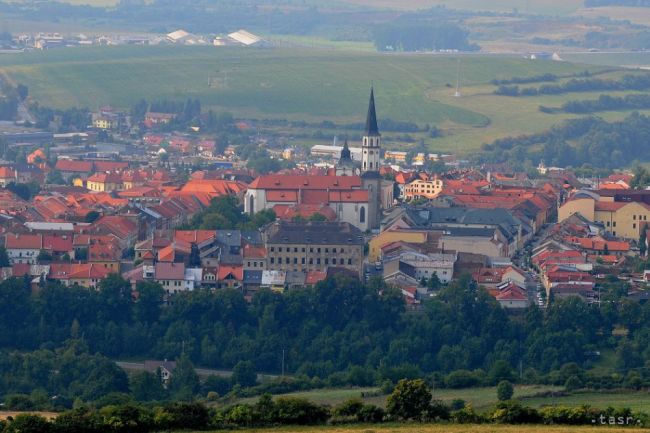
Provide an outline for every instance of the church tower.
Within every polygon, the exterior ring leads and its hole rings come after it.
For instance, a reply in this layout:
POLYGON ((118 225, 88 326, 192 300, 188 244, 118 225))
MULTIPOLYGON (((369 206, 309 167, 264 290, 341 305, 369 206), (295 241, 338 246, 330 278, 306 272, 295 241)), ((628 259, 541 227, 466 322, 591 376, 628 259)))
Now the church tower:
POLYGON ((369 228, 374 230, 379 229, 382 216, 382 202, 381 198, 383 182, 380 173, 381 135, 379 134, 375 105, 374 90, 371 86, 370 99, 368 109, 365 129, 363 139, 362 146, 361 175, 362 187, 368 191, 368 222, 369 228))
POLYGON ((362 145, 362 161, 361 168, 363 173, 368 172, 379 172, 380 164, 381 140, 381 134, 379 133, 375 105, 374 92, 374 88, 371 87, 370 99, 369 104, 364 135, 362 145))

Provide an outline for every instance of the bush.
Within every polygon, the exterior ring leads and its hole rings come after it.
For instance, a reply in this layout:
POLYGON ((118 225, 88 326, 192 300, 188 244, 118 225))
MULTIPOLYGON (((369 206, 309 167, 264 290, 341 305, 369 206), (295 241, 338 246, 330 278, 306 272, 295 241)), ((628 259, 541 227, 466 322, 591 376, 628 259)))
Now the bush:
POLYGON ((575 375, 571 375, 566 381, 564 385, 566 390, 568 391, 572 391, 580 388, 584 385, 583 384, 579 377, 575 375))
POLYGON ((387 404, 387 412, 393 417, 405 420, 422 420, 427 414, 432 396, 428 387, 422 379, 409 380, 404 379, 399 381, 392 394, 388 397, 387 404))
POLYGON ((511 399, 514 393, 514 389, 512 384, 508 381, 503 380, 498 384, 497 389, 497 398, 501 401, 505 401, 511 399))
POLYGON ((461 409, 456 411, 451 414, 451 418, 455 423, 464 424, 478 424, 482 423, 486 421, 482 415, 476 413, 471 405, 467 405, 467 406, 461 409))
POLYGON ((494 422, 504 424, 525 424, 538 423, 542 421, 542 417, 536 409, 522 406, 518 401, 509 401, 498 403, 493 411, 489 415, 489 419, 494 422))
POLYGON ((597 419, 599 414, 598 411, 587 406, 584 406, 575 408, 561 407, 546 407, 539 410, 544 424, 563 424, 574 425, 591 424, 593 419, 597 419))
POLYGON ((157 427, 169 429, 201 429, 206 428, 209 424, 209 415, 207 407, 204 404, 195 402, 189 403, 185 402, 169 404, 163 408, 164 418, 166 421, 166 425, 157 427))
POLYGON ((450 373, 446 376, 444 381, 446 386, 453 389, 474 387, 480 384, 480 380, 473 372, 466 370, 457 370, 450 373))
POLYGON ((43 417, 38 415, 30 414, 19 414, 2 429, 3 433, 47 433, 53 431, 52 424, 43 417))
POLYGON ((276 399, 275 404, 277 416, 275 421, 284 425, 307 425, 322 424, 326 422, 329 417, 329 412, 325 407, 317 405, 303 398, 285 397, 276 399))

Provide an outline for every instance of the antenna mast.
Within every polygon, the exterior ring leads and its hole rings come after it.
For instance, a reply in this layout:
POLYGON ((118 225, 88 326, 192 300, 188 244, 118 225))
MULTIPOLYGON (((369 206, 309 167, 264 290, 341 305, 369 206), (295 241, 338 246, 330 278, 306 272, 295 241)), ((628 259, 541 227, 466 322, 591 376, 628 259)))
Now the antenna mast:
POLYGON ((460 58, 458 59, 457 68, 457 77, 456 90, 454 96, 454 97, 458 98, 461 97, 460 88, 460 81, 461 65, 460 58))

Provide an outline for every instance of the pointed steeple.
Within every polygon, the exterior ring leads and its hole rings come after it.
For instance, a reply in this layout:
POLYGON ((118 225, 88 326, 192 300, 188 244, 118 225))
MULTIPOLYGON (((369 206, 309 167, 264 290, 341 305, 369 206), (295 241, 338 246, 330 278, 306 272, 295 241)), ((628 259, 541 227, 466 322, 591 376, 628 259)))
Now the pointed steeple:
POLYGON ((351 153, 348 146, 348 143, 347 138, 344 143, 343 149, 341 151, 340 158, 340 162, 347 160, 351 160, 351 153))
POLYGON ((374 91, 374 87, 371 87, 371 91, 369 104, 366 123, 365 130, 365 136, 380 136, 377 121, 376 111, 375 106, 374 91))

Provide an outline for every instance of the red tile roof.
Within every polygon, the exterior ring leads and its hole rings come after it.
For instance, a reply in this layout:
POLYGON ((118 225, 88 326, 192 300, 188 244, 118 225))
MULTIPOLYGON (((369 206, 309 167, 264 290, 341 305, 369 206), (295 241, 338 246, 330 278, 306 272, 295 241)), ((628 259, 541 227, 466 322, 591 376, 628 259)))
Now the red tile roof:
POLYGON ((183 241, 189 243, 189 244, 194 243, 200 244, 208 240, 216 238, 216 231, 212 230, 176 230, 174 235, 174 239, 183 241))
POLYGON ((218 277, 217 275, 218 280, 222 281, 231 276, 238 281, 243 281, 243 266, 228 266, 220 265, 218 271, 218 277))
POLYGON ((67 172, 90 173, 93 169, 93 163, 90 161, 79 161, 75 160, 59 159, 54 167, 58 170, 67 172))
POLYGON ((42 235, 26 234, 8 234, 5 239, 5 247, 8 249, 43 249, 43 239, 42 235))
POLYGON ((182 263, 156 263, 155 268, 155 280, 184 280, 185 270, 185 265, 182 263))
POLYGON ((330 190, 341 189, 346 190, 356 188, 361 188, 361 179, 357 176, 318 176, 296 175, 265 175, 257 178, 249 185, 249 189, 282 190, 280 189, 296 190, 300 189, 305 190, 325 190, 329 188, 330 190))
POLYGON ((319 282, 327 278, 327 273, 322 271, 312 271, 308 271, 308 272, 306 276, 305 283, 307 285, 314 285, 319 282))

